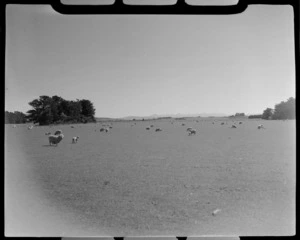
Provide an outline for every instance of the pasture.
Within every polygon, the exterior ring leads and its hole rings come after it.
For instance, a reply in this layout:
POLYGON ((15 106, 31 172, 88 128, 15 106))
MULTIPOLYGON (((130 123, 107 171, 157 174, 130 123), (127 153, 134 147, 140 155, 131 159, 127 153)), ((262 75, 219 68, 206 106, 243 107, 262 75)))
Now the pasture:
POLYGON ((236 235, 290 235, 295 233, 295 178, 296 166, 295 121, 280 121, 246 120, 241 124, 235 120, 236 129, 230 128, 233 122, 227 119, 228 124, 221 125, 222 120, 201 119, 198 123, 193 119, 186 121, 172 120, 138 121, 134 126, 132 122, 112 122, 109 132, 100 132, 102 123, 69 125, 35 127, 29 131, 26 125, 19 125, 15 128, 10 125, 5 125, 5 228, 6 236, 163 236, 236 235), (61 128, 65 138, 56 146, 49 146, 47 131, 52 133, 61 128), (186 130, 188 126, 197 130, 197 134, 189 136, 186 130), (80 137, 77 143, 73 144, 71 139, 76 136, 80 137), (257 129, 258 124, 263 124, 265 129, 257 129), (162 128, 161 132, 155 132, 155 128, 162 128), (150 130, 145 129, 152 124, 150 130))

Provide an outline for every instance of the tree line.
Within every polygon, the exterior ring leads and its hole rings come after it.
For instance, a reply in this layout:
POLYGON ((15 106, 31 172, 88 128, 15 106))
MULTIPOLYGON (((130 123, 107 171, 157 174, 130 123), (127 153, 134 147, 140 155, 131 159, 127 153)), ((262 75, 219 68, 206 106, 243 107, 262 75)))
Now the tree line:
POLYGON ((92 102, 89 100, 85 99, 73 101, 69 101, 62 98, 63 97, 55 96, 50 97, 48 96, 44 95, 28 103, 32 108, 31 110, 27 111, 27 115, 21 112, 14 112, 14 113, 6 111, 5 114, 5 123, 10 123, 14 124, 30 122, 37 123, 40 125, 58 124, 67 123, 80 123, 95 122, 95 109, 92 102))
POLYGON ((245 117, 245 113, 237 113, 234 115, 229 116, 229 118, 241 117, 245 117))
POLYGON ((247 118, 261 118, 267 120, 280 120, 295 119, 296 115, 295 108, 295 98, 291 97, 286 101, 282 101, 274 106, 274 109, 270 108, 266 108, 261 115, 251 115, 247 118))
POLYGON ((69 101, 62 98, 63 97, 55 96, 50 97, 45 95, 38 98, 40 99, 35 99, 28 104, 34 109, 27 111, 27 119, 35 123, 39 123, 39 125, 44 125, 66 123, 80 123, 95 122, 95 109, 92 102, 89 100, 85 99, 73 101, 69 101))
POLYGON ((25 123, 27 122, 26 115, 24 113, 17 111, 12 112, 6 111, 5 112, 5 124, 18 124, 25 123))

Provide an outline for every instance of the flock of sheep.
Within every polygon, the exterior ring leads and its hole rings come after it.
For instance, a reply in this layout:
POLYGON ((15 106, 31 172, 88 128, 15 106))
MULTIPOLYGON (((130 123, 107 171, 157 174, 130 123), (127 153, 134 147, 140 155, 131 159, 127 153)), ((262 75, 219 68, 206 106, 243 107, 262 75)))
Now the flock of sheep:
POLYGON ((103 128, 100 128, 100 132, 109 132, 109 130, 113 127, 110 125, 103 124, 103 126, 102 124, 103 128))
MULTIPOLYGON (((61 142, 64 137, 62 130, 58 130, 53 134, 49 133, 51 132, 46 132, 45 135, 48 135, 49 143, 50 145, 54 145, 57 146, 59 142, 61 142)), ((101 129, 100 127, 100 132, 110 132, 108 131, 113 128, 112 127, 110 124, 104 124, 103 124, 101 129)), ((189 136, 194 135, 196 135, 197 132, 196 129, 189 127, 185 130, 187 131, 189 136)), ((79 138, 79 136, 77 136, 72 138, 72 143, 77 143, 79 138)), ((257 129, 265 129, 265 127, 261 124, 259 125, 258 125, 257 129)), ((154 125, 151 125, 146 127, 146 130, 150 130, 150 129, 154 128, 154 125)), ((162 129, 160 128, 156 128, 155 131, 158 132, 162 131, 162 129)), ((28 126, 28 130, 29 130, 33 129, 33 125, 29 125, 31 126, 28 126)), ((234 124, 229 128, 236 128, 238 127, 234 124)), ((221 125, 228 124, 227 122, 221 122, 221 125)), ((181 126, 185 126, 185 123, 182 123, 181 126)), ((130 126, 132 126, 136 125, 136 123, 134 123, 130 126)), ((17 127, 15 126, 17 125, 13 125, 13 128, 17 127)), ((172 125, 175 122, 171 122, 172 125)), ((242 124, 242 122, 239 122, 239 124, 242 124)), ((71 128, 74 128, 74 126, 71 126, 71 128)), ((198 121, 199 120, 195 121, 198 122, 198 121)), ((211 123, 214 124, 214 122, 211 123)))
MULTIPOLYGON (((155 126, 153 125, 149 125, 151 126, 147 126, 146 129, 147 130, 149 130, 155 126)), ((156 128, 155 131, 158 132, 163 130, 160 128, 156 128)))

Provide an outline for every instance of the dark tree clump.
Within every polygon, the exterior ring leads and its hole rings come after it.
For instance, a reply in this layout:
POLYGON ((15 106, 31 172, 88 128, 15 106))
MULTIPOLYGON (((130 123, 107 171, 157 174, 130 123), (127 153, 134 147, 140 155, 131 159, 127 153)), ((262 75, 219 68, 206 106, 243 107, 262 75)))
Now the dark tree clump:
POLYGON ((273 111, 274 110, 270 108, 266 108, 268 109, 265 109, 262 115, 262 119, 268 120, 272 119, 273 111))
POLYGON ((95 110, 91 101, 85 99, 81 100, 71 101, 66 100, 58 96, 48 97, 50 96, 40 96, 39 99, 35 99, 28 104, 33 108, 27 112, 27 119, 35 123, 39 123, 39 125, 44 125, 64 123, 80 123, 95 122, 95 110))
POLYGON ((5 111, 5 123, 8 124, 17 124, 26 123, 26 115, 23 113, 18 111, 10 112, 9 111, 5 111))

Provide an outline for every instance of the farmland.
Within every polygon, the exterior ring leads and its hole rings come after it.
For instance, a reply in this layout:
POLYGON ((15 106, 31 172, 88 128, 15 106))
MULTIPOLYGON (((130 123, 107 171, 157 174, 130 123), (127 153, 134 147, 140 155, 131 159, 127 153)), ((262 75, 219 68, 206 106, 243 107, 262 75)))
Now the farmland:
POLYGON ((234 235, 292 235, 295 230, 295 168, 296 164, 295 121, 279 121, 245 120, 241 125, 236 121, 237 129, 231 129, 234 120, 203 118, 197 122, 193 119, 185 120, 174 120, 164 119, 153 121, 137 121, 135 125, 130 121, 104 123, 113 126, 108 133, 99 131, 103 123, 70 125, 34 127, 31 131, 27 129, 27 125, 19 125, 15 128, 10 125, 5 125, 5 221, 6 235, 10 236, 125 236, 158 235, 163 236, 234 235), (57 146, 49 146, 47 132, 53 132, 58 129, 63 130, 64 138, 57 146), (187 126, 197 130, 197 135, 188 136, 186 131, 187 126), (75 136, 80 136, 78 143, 72 144, 71 139, 75 136), (258 124, 263 124, 265 129, 257 130, 258 124), (162 132, 155 132, 156 127, 162 128, 162 132), (155 126, 149 130, 145 128, 151 124, 155 126), (225 120, 229 124, 221 125, 225 120), (211 214, 218 209, 217 214, 211 214))

